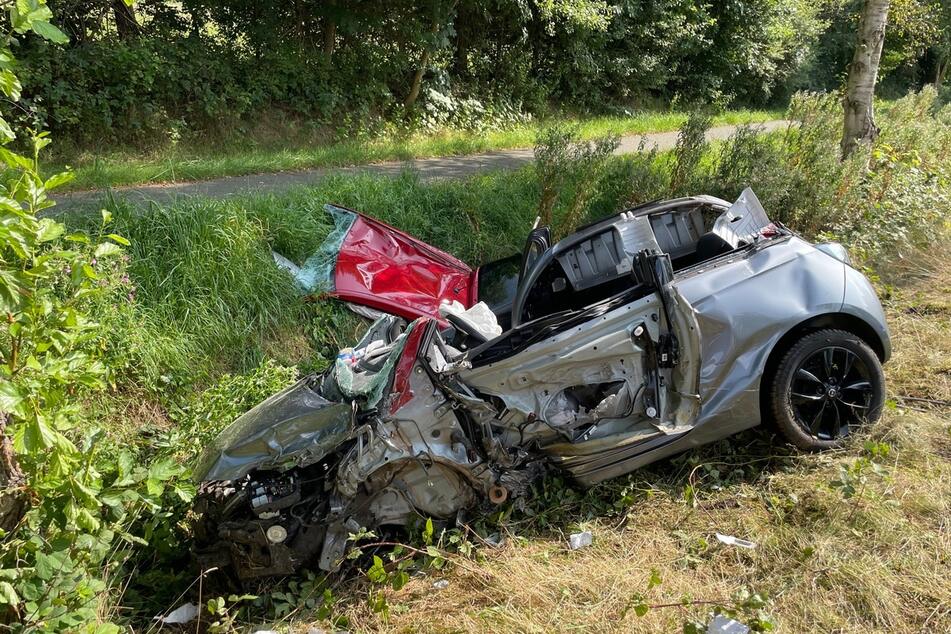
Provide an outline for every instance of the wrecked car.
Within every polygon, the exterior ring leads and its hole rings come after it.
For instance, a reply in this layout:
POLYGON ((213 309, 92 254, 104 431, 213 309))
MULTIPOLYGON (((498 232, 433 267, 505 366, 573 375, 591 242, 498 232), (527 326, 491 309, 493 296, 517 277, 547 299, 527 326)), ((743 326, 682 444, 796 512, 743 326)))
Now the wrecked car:
POLYGON ((300 285, 382 312, 355 347, 344 349, 326 373, 308 376, 253 408, 230 425, 204 453, 195 472, 202 483, 195 551, 203 567, 226 567, 242 580, 292 573, 309 564, 331 572, 341 565, 350 535, 381 526, 404 526, 425 517, 450 520, 475 507, 518 503, 546 471, 561 470, 586 487, 677 453, 726 437, 770 419, 787 441, 806 451, 837 447, 852 430, 879 417, 885 393, 882 365, 891 355, 883 310, 869 281, 851 265, 845 249, 834 243, 814 245, 768 217, 753 192, 746 189, 734 204, 707 195, 648 203, 591 224, 553 244, 547 227, 530 230, 522 253, 475 268, 386 224, 341 207, 328 206, 336 227, 315 258, 293 272, 300 285))

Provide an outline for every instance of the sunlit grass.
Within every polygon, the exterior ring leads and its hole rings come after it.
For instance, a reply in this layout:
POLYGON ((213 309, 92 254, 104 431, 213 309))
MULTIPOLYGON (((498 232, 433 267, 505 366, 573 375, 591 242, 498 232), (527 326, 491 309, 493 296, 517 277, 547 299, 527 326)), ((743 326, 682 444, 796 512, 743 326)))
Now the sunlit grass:
MULTIPOLYGON (((387 135, 368 139, 327 141, 293 127, 269 133, 266 138, 259 139, 254 135, 237 135, 231 139, 206 139, 179 144, 169 143, 144 151, 118 150, 109 148, 73 151, 55 161, 57 171, 67 165, 74 169, 76 178, 68 187, 75 189, 87 189, 136 184, 188 181, 259 173, 296 170, 438 156, 455 156, 502 149, 533 146, 539 128, 558 122, 579 125, 582 138, 588 139, 610 133, 625 135, 678 130, 688 115, 681 112, 644 112, 628 116, 563 117, 520 124, 510 128, 479 133, 466 130, 454 129, 407 135, 387 135)), ((762 122, 782 117, 781 111, 757 110, 736 110, 717 115, 713 125, 731 125, 762 122)))

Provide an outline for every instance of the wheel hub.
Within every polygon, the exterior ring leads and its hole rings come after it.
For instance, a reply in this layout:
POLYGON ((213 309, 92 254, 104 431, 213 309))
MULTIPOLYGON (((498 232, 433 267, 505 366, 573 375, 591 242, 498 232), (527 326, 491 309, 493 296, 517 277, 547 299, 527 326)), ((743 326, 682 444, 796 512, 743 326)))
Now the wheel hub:
POLYGON ((830 346, 821 349, 808 356, 800 365, 793 377, 790 395, 790 401, 798 423, 809 435, 817 439, 828 440, 840 438, 848 434, 851 427, 863 422, 870 407, 873 393, 870 370, 854 352, 841 346, 830 346))

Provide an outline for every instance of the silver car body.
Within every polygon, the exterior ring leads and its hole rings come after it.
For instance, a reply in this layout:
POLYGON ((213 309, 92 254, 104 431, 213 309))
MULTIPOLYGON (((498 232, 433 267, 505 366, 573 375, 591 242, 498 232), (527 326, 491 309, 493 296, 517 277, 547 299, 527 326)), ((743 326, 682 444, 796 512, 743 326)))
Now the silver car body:
MULTIPOLYGON (((486 500, 498 504, 529 493, 531 483, 550 468, 564 469, 585 486, 615 477, 677 452, 723 438, 762 422, 762 383, 788 340, 821 327, 845 328, 864 338, 884 362, 891 352, 883 310, 868 280, 831 248, 813 245, 784 228, 772 225, 750 189, 735 204, 705 196, 652 204, 596 223, 539 252, 520 275, 507 330, 489 341, 453 340, 437 319, 422 317, 405 326, 397 317, 385 316, 323 376, 310 376, 238 419, 206 453, 196 472, 200 480, 245 482, 261 530, 281 522, 284 540, 267 543, 275 560, 297 561, 319 551, 319 566, 332 571, 343 557, 348 535, 363 527, 405 524, 420 516, 449 518, 486 500), (319 464, 325 475, 312 520, 322 523, 319 549, 280 507, 276 481, 319 464), (709 233, 724 252, 693 262, 709 214, 715 217, 709 233), (561 308, 554 297, 578 297, 599 287, 617 291, 581 307, 561 308)), ((265 566, 247 577, 271 571, 265 566)))

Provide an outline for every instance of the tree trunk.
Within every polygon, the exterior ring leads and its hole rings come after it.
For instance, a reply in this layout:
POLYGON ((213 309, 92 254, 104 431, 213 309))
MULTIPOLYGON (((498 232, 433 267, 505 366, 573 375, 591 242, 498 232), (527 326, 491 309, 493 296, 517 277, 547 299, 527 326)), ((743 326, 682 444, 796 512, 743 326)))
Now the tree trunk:
POLYGON ((870 143, 877 137, 879 130, 874 123, 873 108, 874 92, 884 39, 890 0, 866 0, 859 23, 855 53, 850 65, 845 94, 843 98, 844 118, 844 126, 841 144, 843 160, 853 153, 860 143, 870 143))
POLYGON ((323 32, 323 45, 322 49, 323 55, 326 61, 330 62, 335 49, 337 25, 333 19, 329 18, 325 18, 323 32))
POLYGON ((408 113, 413 107, 420 93, 422 81, 431 53, 428 47, 422 54, 417 70, 414 74, 409 93, 404 101, 404 108, 408 113))
POLYGON ((120 40, 129 40, 136 36, 139 32, 139 27, 133 7, 128 5, 122 0, 113 0, 113 11, 117 32, 120 40))
POLYGON ((941 59, 937 61, 934 85, 936 90, 940 89, 944 82, 949 63, 949 59, 941 59))
POLYGON ((7 420, 6 414, 0 412, 0 529, 8 533, 16 528, 27 509, 27 499, 24 487, 25 478, 18 464, 6 426, 7 420))

